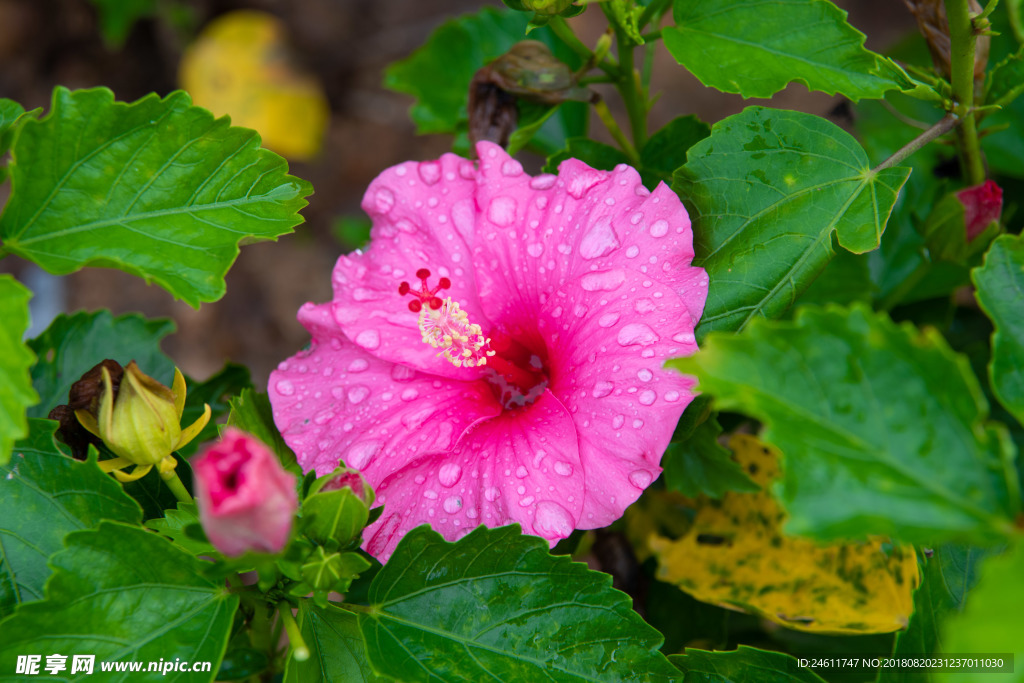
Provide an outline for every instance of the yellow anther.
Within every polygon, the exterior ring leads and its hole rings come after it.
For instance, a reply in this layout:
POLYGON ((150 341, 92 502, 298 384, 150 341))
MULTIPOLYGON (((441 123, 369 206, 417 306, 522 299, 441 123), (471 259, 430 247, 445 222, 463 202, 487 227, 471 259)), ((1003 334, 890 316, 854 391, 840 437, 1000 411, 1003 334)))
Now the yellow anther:
POLYGON ((446 298, 439 309, 424 307, 420 310, 419 323, 423 341, 435 348, 441 349, 438 355, 443 357, 457 367, 473 367, 485 365, 488 356, 493 356, 495 352, 485 349, 491 340, 483 336, 481 326, 469 322, 467 313, 460 308, 451 298, 446 298))

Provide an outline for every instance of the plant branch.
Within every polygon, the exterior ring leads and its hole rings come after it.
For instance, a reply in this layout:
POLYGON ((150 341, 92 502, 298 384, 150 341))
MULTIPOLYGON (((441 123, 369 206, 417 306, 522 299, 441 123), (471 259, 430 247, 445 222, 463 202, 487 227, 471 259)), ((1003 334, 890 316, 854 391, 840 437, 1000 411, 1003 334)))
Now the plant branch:
POLYGON ((618 77, 618 65, 612 57, 606 55, 599 60, 595 59, 595 53, 582 42, 575 34, 563 17, 555 16, 549 21, 548 25, 559 39, 571 50, 581 57, 585 63, 594 62, 597 67, 612 77, 618 77))
MULTIPOLYGON (((930 142, 947 133, 963 121, 957 115, 950 113, 909 142, 872 170, 876 172, 894 166, 907 158, 930 142)), ((973 115, 968 115, 969 119, 973 120, 973 115)))
POLYGON ((614 118, 603 98, 595 101, 594 106, 595 111, 602 122, 618 145, 634 165, 639 165, 640 158, 636 148, 625 135, 614 118))
POLYGON ((187 503, 194 503, 193 499, 181 481, 174 469, 171 469, 166 472, 160 470, 160 476, 174 495, 180 502, 187 503))
POLYGON ((985 181, 985 172, 980 147, 974 111, 974 71, 976 42, 977 36, 974 29, 967 0, 945 0, 951 43, 951 82, 954 105, 953 113, 962 119, 957 132, 958 142, 965 178, 969 185, 977 185, 985 181))
POLYGON ((310 651, 303 638, 300 630, 291 611, 291 607, 287 602, 283 602, 278 605, 278 613, 288 636, 295 660, 300 662, 308 659, 310 655, 310 651))

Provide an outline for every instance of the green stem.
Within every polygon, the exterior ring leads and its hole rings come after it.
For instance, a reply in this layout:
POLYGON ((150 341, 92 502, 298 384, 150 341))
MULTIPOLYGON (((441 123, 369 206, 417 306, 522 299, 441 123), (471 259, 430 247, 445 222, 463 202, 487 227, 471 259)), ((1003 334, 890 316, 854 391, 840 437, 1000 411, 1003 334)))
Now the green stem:
MULTIPOLYGON (((563 17, 555 16, 549 21, 548 25, 559 39, 571 50, 578 55, 587 63, 595 58, 594 52, 583 43, 575 34, 563 17)), ((606 73, 614 77, 618 77, 618 64, 609 56, 605 56, 596 62, 596 66, 606 73)))
POLYGON ((955 114, 947 114, 945 117, 909 142, 873 169, 874 173, 896 165, 930 142, 945 134, 962 121, 955 114))
POLYGON ((630 160, 633 165, 639 165, 640 158, 636 148, 625 135, 614 118, 603 99, 598 99, 594 104, 595 111, 602 122, 606 127, 613 138, 630 160))
POLYGON ((180 502, 193 504, 193 499, 181 481, 174 469, 165 472, 161 471, 160 476, 174 495, 180 502))
POLYGON ((641 96, 642 92, 642 86, 634 65, 634 45, 630 38, 620 29, 606 7, 601 5, 614 29, 619 55, 619 74, 616 85, 627 111, 634 145, 638 149, 643 147, 647 139, 647 107, 641 96))
POLYGON ((638 20, 638 25, 641 30, 652 20, 656 18, 660 18, 673 2, 673 0, 654 0, 642 12, 638 20))
POLYGON ((965 178, 969 185, 976 185, 985 181, 985 173, 977 131, 974 109, 974 70, 976 38, 967 0, 945 0, 945 4, 949 26, 951 45, 951 82, 954 105, 953 113, 963 120, 957 130, 958 147, 960 152, 965 178))
POLYGON ((283 624, 293 651, 293 655, 296 661, 305 661, 310 657, 310 652, 302 637, 300 630, 292 614, 290 605, 286 602, 282 602, 278 607, 278 612, 283 624))

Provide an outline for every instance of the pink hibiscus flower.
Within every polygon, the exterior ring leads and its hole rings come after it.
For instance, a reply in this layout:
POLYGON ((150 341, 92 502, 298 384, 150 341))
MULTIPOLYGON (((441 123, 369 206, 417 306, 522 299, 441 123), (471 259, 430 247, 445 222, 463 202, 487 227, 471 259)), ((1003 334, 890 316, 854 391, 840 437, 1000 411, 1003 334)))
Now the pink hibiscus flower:
POLYGON ((364 533, 366 551, 385 561, 406 531, 425 522, 452 541, 479 525, 498 526, 515 522, 553 544, 576 528, 598 528, 613 522, 661 472, 658 465, 682 411, 692 398, 693 379, 662 369, 665 359, 697 351, 693 331, 705 304, 708 280, 705 270, 692 266, 692 234, 688 215, 676 195, 663 184, 649 193, 635 170, 623 164, 611 172, 597 171, 574 159, 564 162, 556 175, 530 176, 497 145, 479 143, 477 164, 449 154, 437 161, 407 162, 383 172, 369 187, 362 205, 374 223, 369 250, 340 257, 333 274, 334 301, 320 305, 306 304, 297 317, 312 335, 311 347, 279 365, 268 383, 275 421, 303 467, 324 475, 343 462, 362 471, 384 506, 383 516, 364 533))

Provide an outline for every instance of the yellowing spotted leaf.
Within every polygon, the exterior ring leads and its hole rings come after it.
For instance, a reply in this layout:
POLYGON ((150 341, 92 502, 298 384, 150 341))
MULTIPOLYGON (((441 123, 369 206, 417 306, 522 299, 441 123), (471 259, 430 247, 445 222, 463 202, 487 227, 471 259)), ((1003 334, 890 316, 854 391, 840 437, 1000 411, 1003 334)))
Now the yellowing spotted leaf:
POLYGON ((321 147, 329 116, 329 108, 325 96, 317 79, 299 69, 289 57, 285 26, 276 18, 260 11, 242 10, 225 14, 209 24, 186 52, 180 65, 179 78, 182 87, 191 94, 194 104, 210 109, 217 116, 230 115, 234 125, 251 128, 260 133, 265 146, 293 160, 305 160, 316 154, 321 147))
POLYGON ((820 545, 810 540, 782 535, 781 528, 786 515, 768 491, 770 482, 779 476, 778 453, 750 435, 734 435, 729 444, 738 462, 765 491, 753 493, 727 492, 721 500, 699 498, 692 526, 675 541, 655 534, 648 544, 659 560, 658 578, 677 586, 702 601, 756 613, 785 626, 806 631, 853 634, 891 632, 906 627, 913 608, 913 591, 920 581, 914 550, 882 541, 820 545))

